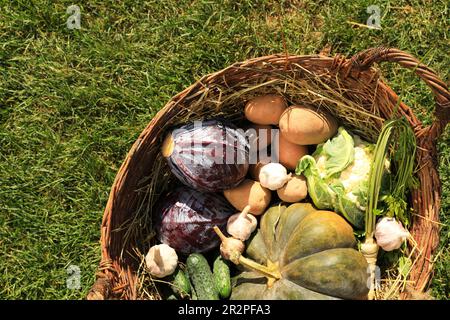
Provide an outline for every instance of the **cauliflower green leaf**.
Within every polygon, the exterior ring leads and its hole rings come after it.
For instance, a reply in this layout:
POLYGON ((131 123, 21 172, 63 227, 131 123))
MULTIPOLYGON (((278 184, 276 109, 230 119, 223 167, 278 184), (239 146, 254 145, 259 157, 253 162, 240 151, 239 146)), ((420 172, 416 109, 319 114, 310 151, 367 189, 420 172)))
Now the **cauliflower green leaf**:
POLYGON ((329 209, 341 214, 353 225, 358 229, 364 228, 365 210, 367 205, 368 183, 369 175, 373 157, 374 146, 362 140, 359 137, 350 135, 343 127, 340 127, 337 135, 333 138, 318 146, 312 156, 305 156, 300 160, 296 169, 296 174, 302 174, 307 178, 308 192, 316 207, 320 209, 329 209))
POLYGON ((354 142, 351 136, 341 127, 338 130, 338 135, 324 143, 322 148, 318 149, 324 154, 326 158, 325 169, 325 179, 326 179, 342 171, 350 165, 354 160, 355 151, 354 150, 354 142))

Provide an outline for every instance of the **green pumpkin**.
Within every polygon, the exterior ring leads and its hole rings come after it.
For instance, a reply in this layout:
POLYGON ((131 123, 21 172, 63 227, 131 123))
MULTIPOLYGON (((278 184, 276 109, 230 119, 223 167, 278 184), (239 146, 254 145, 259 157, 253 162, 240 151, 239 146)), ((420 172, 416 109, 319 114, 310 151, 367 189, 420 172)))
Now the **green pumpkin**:
POLYGON ((246 258, 242 257, 240 261, 246 270, 233 279, 232 300, 256 300, 271 299, 275 300, 344 299, 365 299, 369 290, 367 286, 367 262, 361 253, 355 249, 356 243, 352 228, 343 218, 334 212, 317 210, 310 203, 296 203, 287 207, 281 204, 269 208, 261 219, 259 231, 247 242, 246 258))

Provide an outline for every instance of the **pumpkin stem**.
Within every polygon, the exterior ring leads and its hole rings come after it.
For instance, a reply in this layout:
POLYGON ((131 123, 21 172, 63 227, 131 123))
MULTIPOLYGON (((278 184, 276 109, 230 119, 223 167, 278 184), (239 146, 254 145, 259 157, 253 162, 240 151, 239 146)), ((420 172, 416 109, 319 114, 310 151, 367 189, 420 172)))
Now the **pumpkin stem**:
POLYGON ((263 265, 260 264, 250 259, 246 258, 241 255, 239 258, 239 264, 243 265, 245 267, 263 275, 269 278, 272 278, 276 280, 281 279, 281 273, 277 270, 272 270, 263 265))
MULTIPOLYGON (((233 263, 242 265, 245 267, 263 275, 270 279, 268 280, 273 279, 277 280, 281 278, 281 274, 278 269, 273 270, 250 259, 243 257, 239 252, 236 256, 230 259, 233 263)), ((227 241, 227 238, 217 226, 212 227, 222 241, 227 241)), ((250 207, 251 206, 247 206, 242 212, 247 212, 250 207)))

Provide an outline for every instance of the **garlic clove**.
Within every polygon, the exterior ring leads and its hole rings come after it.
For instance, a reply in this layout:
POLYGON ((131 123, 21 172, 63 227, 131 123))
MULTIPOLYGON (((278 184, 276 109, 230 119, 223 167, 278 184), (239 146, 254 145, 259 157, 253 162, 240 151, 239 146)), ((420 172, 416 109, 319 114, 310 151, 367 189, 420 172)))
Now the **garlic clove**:
POLYGON ((235 263, 237 262, 235 262, 244 251, 245 247, 244 243, 240 240, 233 238, 228 238, 228 240, 222 242, 220 246, 220 251, 222 256, 226 259, 231 261, 235 263))
POLYGON ((220 250, 222 257, 226 259, 231 261, 236 264, 239 264, 239 259, 240 255, 244 252, 245 248, 245 244, 241 240, 230 237, 226 237, 218 227, 214 226, 214 230, 221 240, 220 250))
POLYGON ((256 228, 257 224, 257 220, 253 215, 248 213, 250 209, 250 207, 248 204, 241 213, 234 214, 228 219, 227 228, 228 233, 235 238, 243 241, 247 240, 256 228))
POLYGON ((261 169, 259 174, 259 178, 260 184, 264 187, 274 191, 284 186, 285 183, 291 178, 291 174, 287 174, 287 169, 279 163, 271 163, 264 165, 261 169))
POLYGON ((375 232, 375 237, 378 245, 385 251, 391 251, 400 248, 402 244, 410 235, 408 231, 403 227, 401 223, 394 218, 387 217, 383 217, 376 225, 375 232))
POLYGON ((145 258, 146 266, 150 274, 158 278, 162 278, 172 274, 175 270, 178 264, 178 257, 175 250, 166 244, 159 244, 161 245, 156 245, 150 248, 145 258))

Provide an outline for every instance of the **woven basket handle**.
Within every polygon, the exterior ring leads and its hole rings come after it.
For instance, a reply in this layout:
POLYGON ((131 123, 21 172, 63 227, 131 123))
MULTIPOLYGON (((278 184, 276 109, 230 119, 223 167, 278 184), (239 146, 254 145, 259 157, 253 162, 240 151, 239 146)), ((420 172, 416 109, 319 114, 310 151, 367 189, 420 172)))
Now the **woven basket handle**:
POLYGON ((431 134, 435 137, 438 137, 442 132, 450 119, 450 93, 447 84, 442 81, 433 70, 423 64, 413 56, 399 49, 391 48, 376 47, 365 50, 352 57, 349 62, 353 68, 364 70, 370 68, 374 63, 387 62, 396 62, 405 68, 412 69, 431 89, 434 95, 436 103, 435 114, 437 119, 429 129, 431 134))

